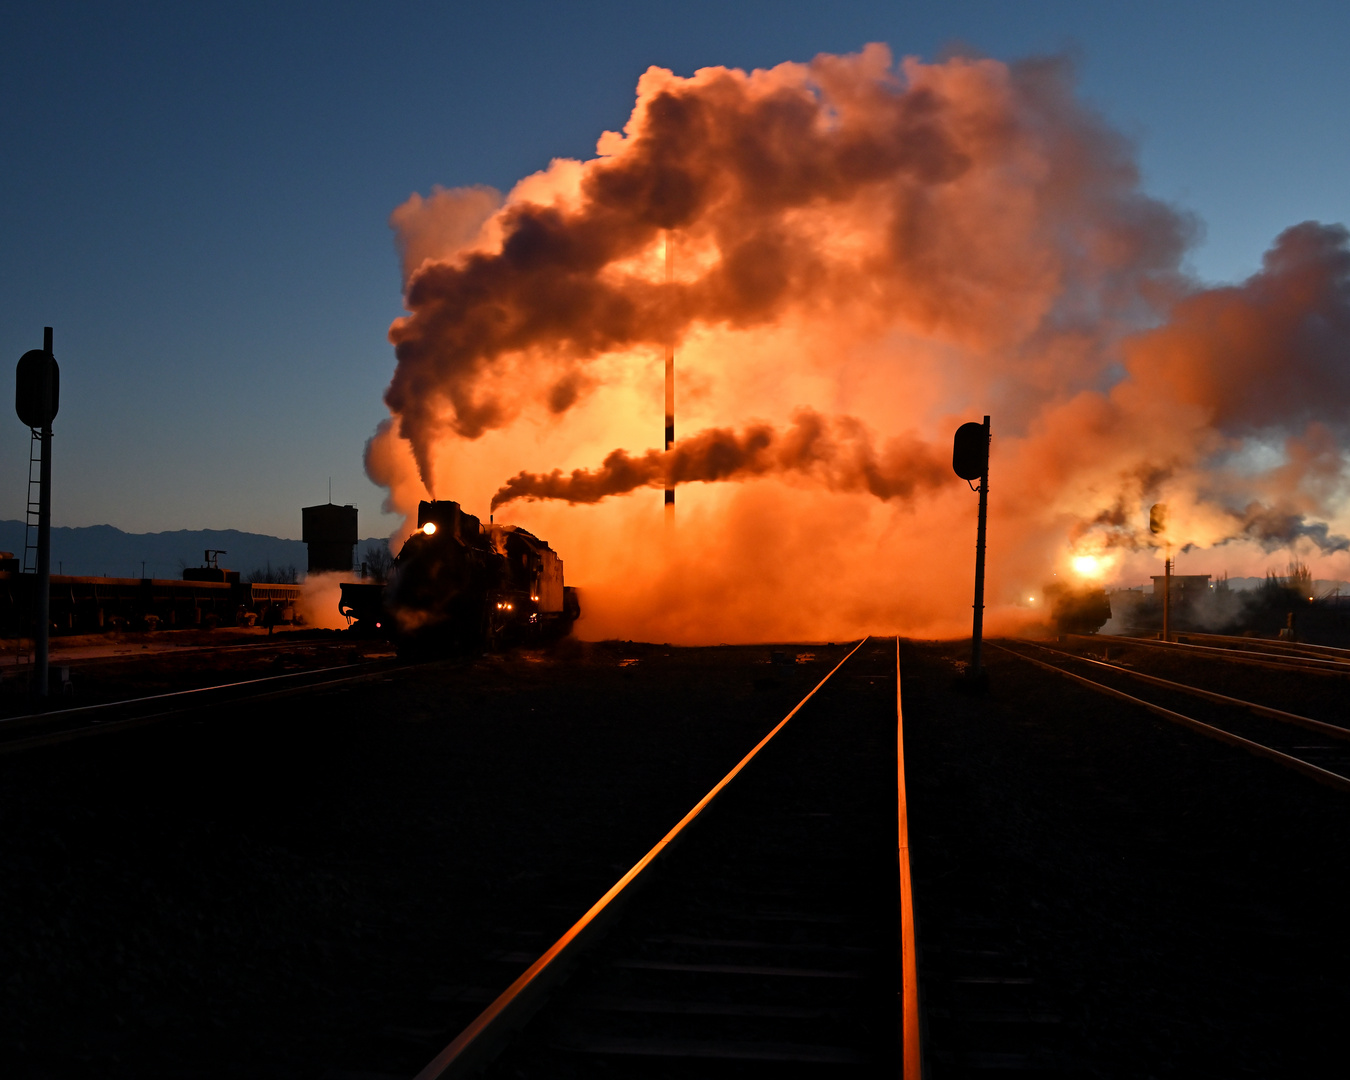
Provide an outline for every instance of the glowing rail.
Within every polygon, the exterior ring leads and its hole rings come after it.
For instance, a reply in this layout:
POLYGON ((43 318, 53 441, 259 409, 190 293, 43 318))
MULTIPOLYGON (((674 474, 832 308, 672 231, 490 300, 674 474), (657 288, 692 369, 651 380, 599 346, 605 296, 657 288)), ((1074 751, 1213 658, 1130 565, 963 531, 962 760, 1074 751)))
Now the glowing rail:
POLYGON ((864 638, 766 735, 698 803, 541 956, 503 992, 443 1050, 417 1074, 415 1080, 428 1080, 472 1075, 493 1060, 508 1032, 525 1024, 582 951, 600 937, 627 898, 626 892, 681 836, 684 831, 857 651, 870 639, 864 638))
POLYGON ((899 657, 900 638, 896 638, 896 671, 898 830, 900 891, 902 1010, 902 1080, 921 1080, 920 1034, 916 944, 909 856, 903 734, 903 713, 901 697, 901 675, 899 657))

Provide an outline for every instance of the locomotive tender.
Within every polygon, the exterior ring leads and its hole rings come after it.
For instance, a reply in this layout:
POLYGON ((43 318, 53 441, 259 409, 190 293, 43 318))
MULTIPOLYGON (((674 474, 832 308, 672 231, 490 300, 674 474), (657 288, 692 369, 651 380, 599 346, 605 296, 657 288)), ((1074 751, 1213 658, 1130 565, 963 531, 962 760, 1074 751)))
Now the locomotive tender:
POLYGON ((395 560, 388 584, 342 583, 339 610, 357 632, 395 637, 403 646, 443 650, 465 650, 547 640, 565 635, 581 612, 575 590, 563 584, 563 562, 546 542, 520 527, 482 522, 452 501, 424 501, 419 504, 418 530, 407 539, 395 560))

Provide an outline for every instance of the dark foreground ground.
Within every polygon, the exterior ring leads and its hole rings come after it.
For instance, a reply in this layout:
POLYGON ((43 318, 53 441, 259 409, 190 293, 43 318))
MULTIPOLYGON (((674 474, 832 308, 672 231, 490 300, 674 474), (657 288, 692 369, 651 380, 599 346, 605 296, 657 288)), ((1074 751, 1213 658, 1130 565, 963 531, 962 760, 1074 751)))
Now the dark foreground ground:
MULTIPOLYGON (((48 709, 77 707, 394 657, 394 647, 386 641, 358 638, 332 630, 282 629, 271 636, 259 628, 228 628, 211 631, 190 630, 53 637, 48 709)), ((0 639, 0 719, 32 712, 30 640, 0 639)))
POLYGON ((0 1076, 350 1077, 412 1074, 478 1010, 455 1001, 465 986, 502 988, 596 899, 823 675, 842 648, 811 649, 820 659, 770 666, 768 648, 683 650, 628 644, 567 646, 556 652, 434 664, 331 690, 203 711, 192 720, 0 758, 0 1076))
MULTIPOLYGON (((975 699, 950 688, 959 648, 910 646, 902 648, 911 851, 920 944, 920 986, 933 1013, 953 1003, 953 978, 979 949, 1002 950, 1021 967, 1027 1003, 1043 1019, 1041 1040, 1070 1075, 1141 1077, 1321 1076, 1337 1074, 1349 1001, 1350 797, 995 651, 989 657, 991 693, 975 699)), ((934 1076, 956 1075, 967 1048, 949 1016, 928 1016, 934 1076)))
MULTIPOLYGON (((0 758, 0 1075, 26 1077, 410 1077, 478 1008, 463 1002, 465 988, 502 988, 583 911, 826 672, 843 648, 795 649, 816 659, 770 667, 767 648, 685 649, 609 644, 436 665, 246 707, 225 706, 153 728, 0 758)), ((1345 902, 1350 881, 1350 800, 1270 763, 1196 736, 994 652, 990 695, 977 699, 953 690, 955 647, 903 646, 911 846, 934 1077, 960 1075, 969 1036, 954 1022, 951 990, 967 957, 985 950, 1011 955, 1044 1023, 1040 1063, 1065 1076, 1323 1076, 1350 1002, 1345 902)), ((863 768, 894 769, 887 755, 863 768)))

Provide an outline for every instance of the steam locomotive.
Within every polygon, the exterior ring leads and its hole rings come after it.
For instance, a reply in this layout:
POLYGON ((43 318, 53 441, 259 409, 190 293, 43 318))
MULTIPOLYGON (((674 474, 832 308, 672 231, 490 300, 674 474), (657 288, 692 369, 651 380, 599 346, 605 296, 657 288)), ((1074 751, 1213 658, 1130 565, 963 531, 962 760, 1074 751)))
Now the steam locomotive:
POLYGON ((546 542, 520 527, 483 523, 453 501, 424 501, 419 504, 418 530, 408 538, 394 561, 388 584, 342 583, 339 609, 356 633, 393 637, 403 649, 414 651, 465 651, 544 641, 565 635, 581 612, 576 591, 563 583, 563 562, 546 542))

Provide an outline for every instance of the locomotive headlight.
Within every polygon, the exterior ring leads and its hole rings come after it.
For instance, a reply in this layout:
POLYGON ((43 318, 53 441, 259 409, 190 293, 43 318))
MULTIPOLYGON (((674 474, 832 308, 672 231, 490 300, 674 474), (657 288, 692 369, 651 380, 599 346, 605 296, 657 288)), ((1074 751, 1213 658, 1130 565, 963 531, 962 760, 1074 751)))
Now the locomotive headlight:
POLYGON ((433 536, 437 530, 436 523, 428 521, 423 527, 422 530, 426 536, 433 536))

